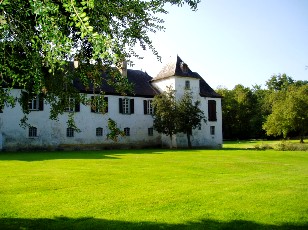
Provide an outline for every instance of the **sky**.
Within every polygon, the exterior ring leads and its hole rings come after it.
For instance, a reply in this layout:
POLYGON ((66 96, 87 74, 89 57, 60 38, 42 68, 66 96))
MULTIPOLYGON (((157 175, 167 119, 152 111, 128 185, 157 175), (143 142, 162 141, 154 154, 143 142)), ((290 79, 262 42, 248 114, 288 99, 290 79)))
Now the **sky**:
POLYGON ((295 80, 308 80, 308 0, 201 0, 197 11, 191 11, 187 5, 182 7, 168 6, 169 15, 163 15, 165 30, 150 35, 154 45, 162 58, 162 63, 150 52, 138 51, 145 58, 141 60, 134 60, 135 65, 128 68, 146 71, 150 76, 155 77, 166 63, 178 54, 191 70, 200 74, 212 88, 225 87, 232 90, 236 84, 241 84, 250 88, 254 85, 261 85, 263 88, 272 75, 285 73, 295 80))

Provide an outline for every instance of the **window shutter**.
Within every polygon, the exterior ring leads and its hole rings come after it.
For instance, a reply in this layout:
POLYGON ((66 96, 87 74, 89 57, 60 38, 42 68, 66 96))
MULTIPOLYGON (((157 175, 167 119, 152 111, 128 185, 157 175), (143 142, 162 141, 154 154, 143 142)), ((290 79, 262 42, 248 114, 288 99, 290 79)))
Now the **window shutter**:
POLYGON ((147 114, 147 100, 144 100, 143 102, 144 110, 144 114, 147 114))
POLYGON ((123 115, 123 105, 122 98, 119 98, 119 113, 122 113, 123 115))
POLYGON ((105 113, 108 113, 108 105, 109 107, 108 102, 108 97, 104 97, 104 100, 106 104, 105 111, 105 113))
POLYGON ((209 121, 217 121, 216 110, 216 101, 214 100, 209 100, 208 103, 208 117, 209 121))
POLYGON ((94 108, 94 96, 91 96, 91 101, 90 106, 91 112, 95 113, 94 112, 96 111, 92 108, 94 108))
POLYGON ((75 112, 80 112, 80 102, 76 102, 75 105, 75 112))
POLYGON ((44 110, 44 99, 43 94, 39 94, 39 110, 42 111, 44 110))
POLYGON ((133 114, 134 114, 134 99, 130 99, 130 113, 133 114))
POLYGON ((29 93, 25 92, 22 92, 21 98, 22 96, 22 103, 23 101, 22 106, 23 111, 24 111, 28 112, 29 110, 29 102, 30 98, 29 97, 29 93))

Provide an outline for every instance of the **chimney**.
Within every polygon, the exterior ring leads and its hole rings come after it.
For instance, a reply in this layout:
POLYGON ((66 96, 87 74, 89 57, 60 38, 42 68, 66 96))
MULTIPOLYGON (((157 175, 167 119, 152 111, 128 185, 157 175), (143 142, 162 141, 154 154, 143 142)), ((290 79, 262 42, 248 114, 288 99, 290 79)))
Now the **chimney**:
POLYGON ((121 68, 120 70, 123 77, 127 77, 127 62, 125 59, 122 63, 121 68))

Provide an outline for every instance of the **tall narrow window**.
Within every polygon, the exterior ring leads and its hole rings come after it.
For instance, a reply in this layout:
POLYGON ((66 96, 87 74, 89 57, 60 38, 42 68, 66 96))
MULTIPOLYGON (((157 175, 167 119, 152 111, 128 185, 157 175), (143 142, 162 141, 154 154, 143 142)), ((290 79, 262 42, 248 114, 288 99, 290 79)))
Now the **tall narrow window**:
POLYGON ((68 97, 67 101, 66 102, 67 104, 66 105, 65 112, 80 112, 80 103, 75 100, 75 98, 68 97))
POLYGON ((214 100, 209 100, 208 103, 208 120, 211 121, 217 121, 216 106, 216 101, 214 100))
POLYGON ((134 112, 134 99, 124 98, 119 98, 119 112, 123 114, 133 114, 134 112))
POLYGON ((97 128, 96 129, 96 136, 103 136, 103 128, 99 127, 97 128))
POLYGON ((123 98, 123 113, 126 114, 130 113, 130 106, 129 99, 125 98, 124 100, 123 98))
POLYGON ((69 137, 74 137, 74 129, 72 128, 67 128, 66 136, 69 137))
POLYGON ((190 81, 188 80, 186 81, 185 82, 185 88, 186 90, 190 89, 190 81))
POLYGON ((124 129, 125 136, 130 136, 130 128, 127 127, 125 128, 124 129))
POLYGON ((144 100, 144 114, 149 114, 149 115, 153 114, 153 111, 152 100, 144 100))
POLYGON ((100 96, 94 97, 93 95, 91 98, 91 112, 96 113, 103 113, 103 114, 108 112, 108 97, 100 98, 100 96))
POLYGON ((148 128, 148 136, 153 136, 153 128, 148 128))
POLYGON ((210 133, 211 135, 215 135, 215 126, 210 126, 210 133))
POLYGON ((37 137, 37 128, 35 127, 29 127, 29 131, 28 136, 31 137, 37 137))

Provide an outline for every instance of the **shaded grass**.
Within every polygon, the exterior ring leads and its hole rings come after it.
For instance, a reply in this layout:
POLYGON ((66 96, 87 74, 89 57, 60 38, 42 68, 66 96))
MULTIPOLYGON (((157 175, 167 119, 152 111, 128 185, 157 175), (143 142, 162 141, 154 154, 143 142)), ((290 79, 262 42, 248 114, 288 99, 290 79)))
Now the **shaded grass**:
POLYGON ((117 151, 104 151, 13 153, 0 153, 0 229, 38 228, 61 229, 94 229, 150 229, 164 228, 183 229, 304 229, 308 222, 308 158, 305 152, 289 152, 241 150, 119 150, 117 151))

